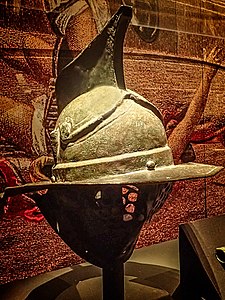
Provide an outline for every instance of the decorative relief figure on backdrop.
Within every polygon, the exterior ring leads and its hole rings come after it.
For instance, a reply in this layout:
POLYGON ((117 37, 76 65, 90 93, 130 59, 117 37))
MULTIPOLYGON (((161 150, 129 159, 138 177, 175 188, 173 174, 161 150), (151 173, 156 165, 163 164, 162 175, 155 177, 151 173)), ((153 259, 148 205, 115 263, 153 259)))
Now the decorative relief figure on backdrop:
MULTIPOLYGON (((223 50, 215 46, 211 51, 208 56, 205 56, 205 62, 207 63, 216 64, 214 65, 203 65, 202 74, 202 78, 200 83, 183 119, 179 122, 169 135, 168 141, 173 153, 174 158, 175 162, 179 162, 184 155, 185 157, 185 151, 191 140, 194 131, 199 123, 204 112, 210 90, 211 84, 213 79, 217 73, 219 67, 216 65, 222 63, 224 56, 223 50)), ((187 157, 183 159, 188 159, 187 157)), ((169 127, 169 123, 167 126, 169 127)), ((225 131, 225 127, 223 130, 225 131)))

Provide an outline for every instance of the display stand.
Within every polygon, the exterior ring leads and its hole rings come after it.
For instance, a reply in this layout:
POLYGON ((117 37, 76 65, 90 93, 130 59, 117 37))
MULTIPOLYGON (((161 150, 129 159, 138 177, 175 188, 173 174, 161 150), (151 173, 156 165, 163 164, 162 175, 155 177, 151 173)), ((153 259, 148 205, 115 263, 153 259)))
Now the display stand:
POLYGON ((103 278, 103 300, 124 300, 124 264, 119 262, 118 264, 115 264, 107 268, 103 268, 102 276, 103 278))

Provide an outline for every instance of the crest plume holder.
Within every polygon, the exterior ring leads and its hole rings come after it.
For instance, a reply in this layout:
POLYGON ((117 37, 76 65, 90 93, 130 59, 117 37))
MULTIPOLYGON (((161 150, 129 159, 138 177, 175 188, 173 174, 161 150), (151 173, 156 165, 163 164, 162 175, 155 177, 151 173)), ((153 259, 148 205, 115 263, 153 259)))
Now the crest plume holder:
POLYGON ((114 86, 125 90, 125 85, 123 67, 123 44, 126 31, 132 17, 132 8, 128 6, 121 6, 119 10, 115 14, 109 21, 102 31, 78 56, 61 71, 56 81, 56 95, 59 114, 68 103, 80 95, 100 85, 105 85, 114 86))

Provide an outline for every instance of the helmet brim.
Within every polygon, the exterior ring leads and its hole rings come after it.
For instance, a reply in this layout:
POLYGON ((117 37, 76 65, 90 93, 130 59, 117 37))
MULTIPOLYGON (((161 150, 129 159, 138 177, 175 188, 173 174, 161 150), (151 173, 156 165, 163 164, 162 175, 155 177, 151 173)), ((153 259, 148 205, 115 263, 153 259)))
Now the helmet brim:
POLYGON ((111 175, 89 180, 82 181, 83 183, 90 184, 156 184, 161 183, 172 182, 182 180, 191 180, 209 177, 213 176, 223 169, 221 166, 209 165, 198 163, 187 163, 183 164, 157 167, 153 170, 142 170, 121 174, 111 175))
POLYGON ((158 167, 153 170, 143 170, 121 174, 100 177, 83 180, 79 180, 60 182, 52 182, 48 181, 44 182, 30 183, 18 186, 11 187, 7 187, 1 198, 6 198, 14 195, 46 189, 72 188, 77 187, 77 188, 88 187, 100 186, 105 185, 124 185, 128 184, 149 185, 185 180, 192 180, 210 177, 215 175, 223 169, 221 166, 209 165, 198 163, 185 163, 187 164, 182 164, 158 167))

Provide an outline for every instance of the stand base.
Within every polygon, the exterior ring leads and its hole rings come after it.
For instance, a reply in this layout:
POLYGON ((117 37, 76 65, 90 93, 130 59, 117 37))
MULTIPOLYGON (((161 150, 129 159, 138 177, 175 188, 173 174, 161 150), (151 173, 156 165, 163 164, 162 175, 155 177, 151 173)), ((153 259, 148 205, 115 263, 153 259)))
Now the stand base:
MULTIPOLYGON (((124 283, 125 281, 125 300, 135 300, 139 299, 144 300, 173 300, 167 291, 145 285, 132 282, 135 278, 131 276, 125 276, 124 283)), ((80 296, 81 300, 98 300, 102 299, 102 277, 88 279, 79 283, 76 287, 80 296)), ((65 294, 60 296, 55 299, 57 300, 64 300, 71 299, 78 300, 79 298, 72 298, 72 296, 74 297, 74 288, 70 287, 66 292, 68 297, 70 293, 70 298, 65 298, 65 294)))
MULTIPOLYGON (((135 300, 139 299, 144 300, 181 300, 179 298, 172 296, 179 285, 178 247, 177 241, 170 241, 140 249, 133 251, 132 260, 125 263, 125 300, 135 300)), ((102 276, 102 269, 88 263, 84 263, 73 267, 64 268, 59 270, 46 273, 35 277, 9 283, 1 286, 0 289, 1 299, 14 300, 34 300, 38 299, 47 300, 102 300, 103 287, 102 276)))

